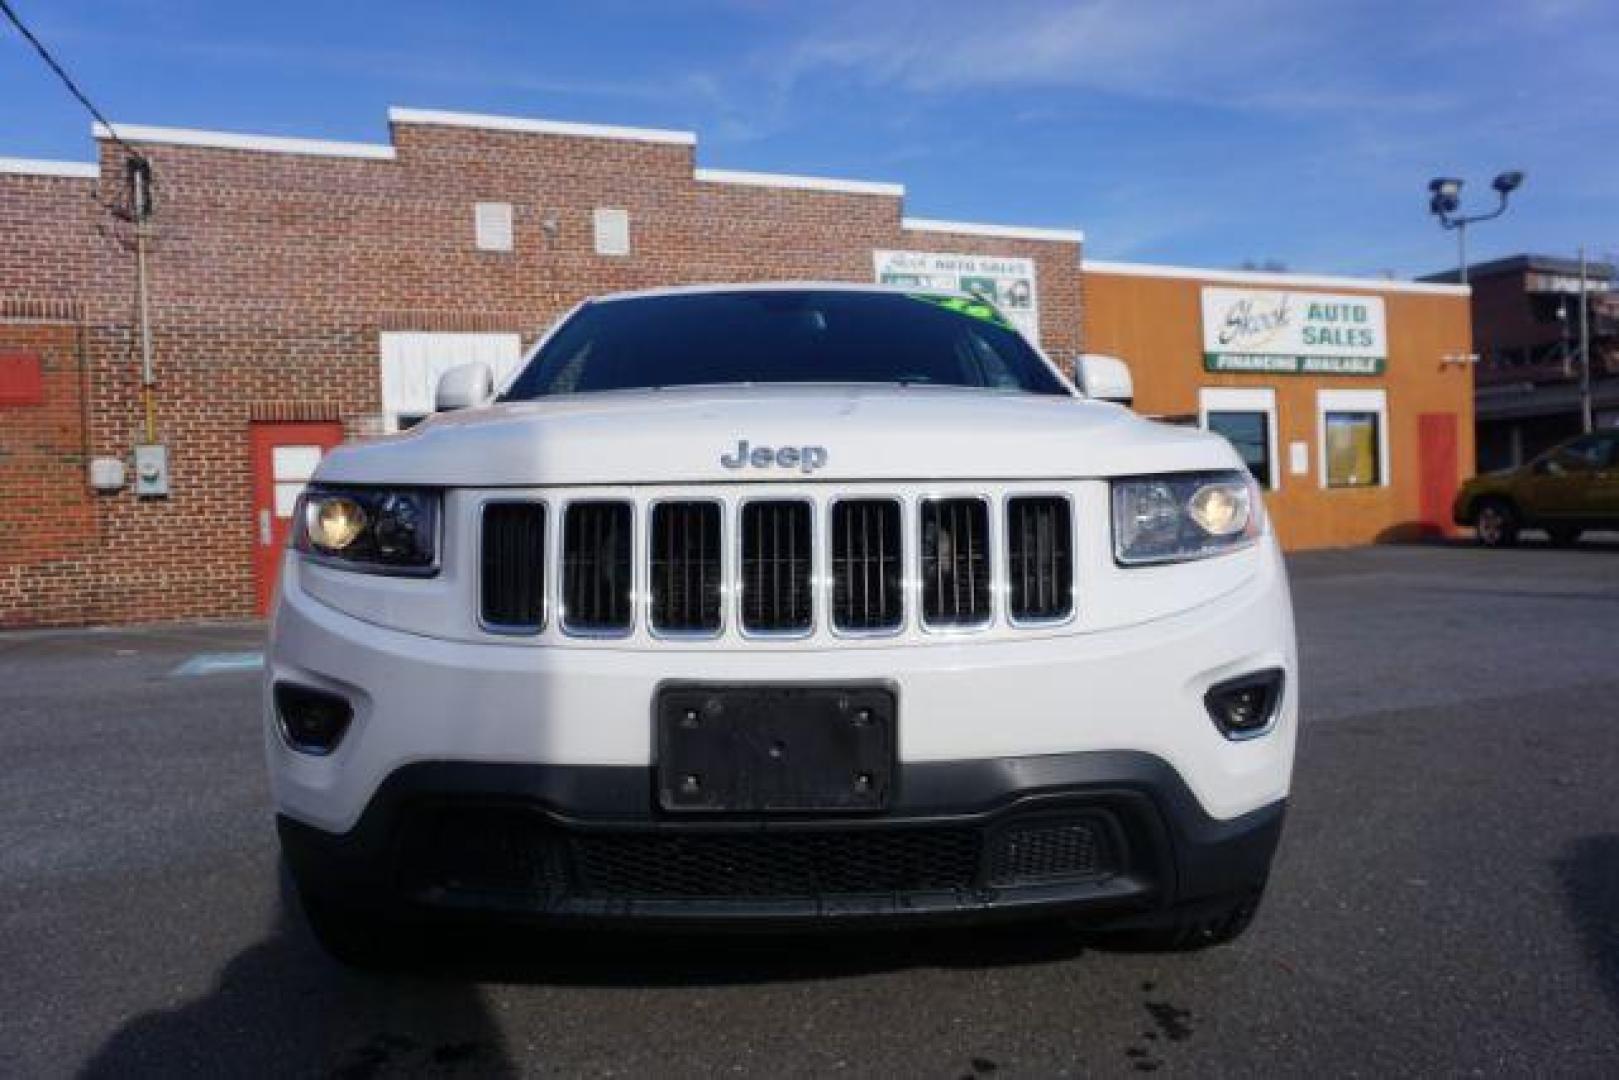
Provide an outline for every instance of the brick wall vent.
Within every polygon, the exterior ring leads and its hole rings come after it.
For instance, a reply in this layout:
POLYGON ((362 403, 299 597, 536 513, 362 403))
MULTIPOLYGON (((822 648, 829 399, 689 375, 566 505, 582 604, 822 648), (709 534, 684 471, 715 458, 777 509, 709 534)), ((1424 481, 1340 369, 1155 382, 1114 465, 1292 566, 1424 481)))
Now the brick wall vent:
POLYGON ((496 312, 442 312, 402 309, 382 310, 377 316, 376 327, 377 331, 468 332, 522 332, 525 338, 532 337, 536 313, 496 312))
POLYGON ((338 421, 342 419, 341 403, 334 401, 278 400, 274 401, 249 401, 249 419, 253 422, 295 422, 302 423, 338 421))
POLYGON ((83 306, 79 301, 66 299, 46 299, 0 298, 0 320, 18 322, 38 322, 77 323, 83 320, 83 306))

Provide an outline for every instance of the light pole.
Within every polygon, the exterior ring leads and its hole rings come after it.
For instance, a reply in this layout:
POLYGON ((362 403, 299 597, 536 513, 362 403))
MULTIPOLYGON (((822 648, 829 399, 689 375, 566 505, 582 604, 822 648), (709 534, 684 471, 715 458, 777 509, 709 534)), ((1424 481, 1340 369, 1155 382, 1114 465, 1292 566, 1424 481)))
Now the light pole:
POLYGON ((1431 180, 1429 184, 1430 199, 1428 208, 1439 220, 1444 229, 1457 231, 1459 246, 1459 279, 1462 284, 1468 283, 1466 232, 1469 225, 1501 216, 1507 209, 1509 194, 1521 186, 1525 174, 1519 170, 1499 173, 1491 183, 1499 198, 1496 208, 1490 212, 1468 216, 1458 214, 1463 180, 1456 178, 1442 177, 1431 180))
POLYGON ((1579 248, 1579 288, 1578 311, 1580 322, 1580 351, 1581 355, 1580 390, 1582 430, 1587 433, 1594 431, 1594 417, 1592 393, 1590 344, 1588 314, 1588 300, 1587 261, 1585 247, 1579 248))

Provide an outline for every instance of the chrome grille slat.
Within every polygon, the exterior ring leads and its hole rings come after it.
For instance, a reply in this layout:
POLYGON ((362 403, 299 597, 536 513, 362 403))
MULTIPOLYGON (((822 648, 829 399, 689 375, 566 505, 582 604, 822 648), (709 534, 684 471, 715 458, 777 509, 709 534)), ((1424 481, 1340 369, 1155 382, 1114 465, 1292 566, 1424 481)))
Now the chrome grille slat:
POLYGON ((923 618, 929 625, 941 627, 977 627, 991 620, 990 569, 988 554, 988 510, 984 500, 976 498, 925 499, 921 504, 921 567, 923 583, 923 618))
POLYGON ((899 503, 892 499, 842 500, 834 504, 832 526, 833 624, 839 631, 880 632, 897 629, 903 621, 902 584, 903 563, 899 503))
POLYGON ((1056 496, 1011 497, 1007 502, 1007 549, 1009 593, 1009 612, 1013 620, 1027 622, 1066 619, 1073 611, 1073 567, 1071 510, 1067 499, 1056 496))
POLYGON ((721 628, 722 567, 721 510, 717 503, 704 501, 660 502, 653 506, 650 549, 651 621, 655 631, 674 633, 715 633, 721 628))
POLYGON ((543 503, 501 502, 487 504, 482 508, 480 616, 485 624, 502 632, 539 632, 544 622, 545 578, 545 507, 543 503))
POLYGON ((743 504, 740 529, 741 619, 744 630, 756 633, 805 633, 811 628, 813 612, 811 593, 812 508, 809 502, 801 500, 757 500, 743 504))
POLYGON ((627 632, 631 624, 632 548, 632 509, 629 503, 601 501, 571 503, 564 512, 562 596, 564 606, 563 623, 568 630, 590 634, 614 634, 627 632))

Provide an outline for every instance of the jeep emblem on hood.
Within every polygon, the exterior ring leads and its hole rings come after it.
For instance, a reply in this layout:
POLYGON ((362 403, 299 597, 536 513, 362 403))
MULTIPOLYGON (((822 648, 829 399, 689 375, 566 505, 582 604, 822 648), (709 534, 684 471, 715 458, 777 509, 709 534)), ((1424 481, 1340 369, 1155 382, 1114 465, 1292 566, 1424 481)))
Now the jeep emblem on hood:
POLYGON ((822 446, 783 447, 751 446, 747 439, 741 439, 732 454, 721 453, 720 462, 725 468, 734 470, 749 467, 764 469, 769 468, 797 469, 805 474, 813 473, 827 463, 828 451, 822 446))

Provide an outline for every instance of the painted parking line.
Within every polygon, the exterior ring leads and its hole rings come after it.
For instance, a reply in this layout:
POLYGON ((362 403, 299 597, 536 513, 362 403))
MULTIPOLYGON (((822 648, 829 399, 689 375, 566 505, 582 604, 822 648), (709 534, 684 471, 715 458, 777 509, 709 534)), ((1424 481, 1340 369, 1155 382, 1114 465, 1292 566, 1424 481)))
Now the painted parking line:
POLYGON ((195 654, 175 667, 170 673, 170 677, 188 677, 257 670, 262 668, 264 660, 263 651, 209 652, 195 654))

